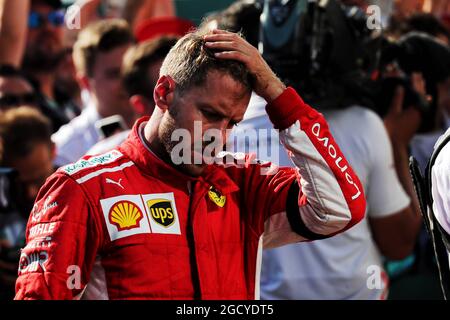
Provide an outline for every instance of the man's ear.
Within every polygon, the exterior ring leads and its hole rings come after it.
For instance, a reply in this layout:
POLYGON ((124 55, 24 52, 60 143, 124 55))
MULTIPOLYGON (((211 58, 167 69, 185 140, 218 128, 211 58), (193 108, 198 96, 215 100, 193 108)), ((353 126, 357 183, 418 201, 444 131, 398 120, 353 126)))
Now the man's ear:
POLYGON ((154 97, 155 105, 164 111, 167 110, 172 103, 174 98, 175 83, 173 79, 169 76, 165 75, 160 77, 154 89, 154 97))

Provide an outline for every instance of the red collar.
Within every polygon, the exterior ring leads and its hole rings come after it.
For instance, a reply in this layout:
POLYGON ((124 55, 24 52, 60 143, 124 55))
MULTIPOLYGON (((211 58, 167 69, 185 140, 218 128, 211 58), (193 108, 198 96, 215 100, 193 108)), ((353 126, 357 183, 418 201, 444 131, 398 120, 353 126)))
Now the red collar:
POLYGON ((156 178, 165 182, 170 185, 178 186, 182 188, 186 187, 188 181, 198 182, 209 188, 212 184, 221 194, 227 194, 240 189, 223 168, 215 164, 207 166, 200 177, 191 177, 179 171, 156 156, 148 147, 144 139, 143 135, 139 133, 140 128, 149 120, 148 116, 139 119, 134 125, 127 139, 119 148, 120 151, 132 160, 142 173, 156 178))

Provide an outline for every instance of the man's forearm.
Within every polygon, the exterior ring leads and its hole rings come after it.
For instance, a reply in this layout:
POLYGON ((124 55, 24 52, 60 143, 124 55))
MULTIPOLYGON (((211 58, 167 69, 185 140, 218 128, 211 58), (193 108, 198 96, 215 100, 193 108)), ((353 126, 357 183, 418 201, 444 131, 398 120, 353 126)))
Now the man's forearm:
POLYGON ((288 88, 280 96, 267 106, 267 111, 270 118, 275 127, 280 130, 280 140, 290 153, 293 161, 299 171, 301 179, 301 192, 299 202, 301 219, 309 230, 319 236, 330 236, 346 230, 361 220, 364 216, 366 203, 363 188, 358 178, 345 158, 330 132, 327 123, 321 114, 306 104, 292 88, 288 88))
POLYGON ((27 18, 30 4, 29 0, 0 0, 0 13, 1 17, 0 22, 0 49, 0 64, 9 64, 19 68, 21 63, 25 47, 26 39, 27 18))

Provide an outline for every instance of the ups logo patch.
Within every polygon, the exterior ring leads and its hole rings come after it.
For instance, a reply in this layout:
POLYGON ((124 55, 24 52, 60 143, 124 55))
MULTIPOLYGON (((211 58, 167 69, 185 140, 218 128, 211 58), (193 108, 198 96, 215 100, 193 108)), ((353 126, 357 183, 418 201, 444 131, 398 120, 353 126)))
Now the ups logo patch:
POLYGON ((158 224, 162 226, 167 227, 171 226, 175 221, 175 217, 173 207, 171 201, 166 199, 155 199, 147 201, 147 206, 148 206, 151 218, 158 224))

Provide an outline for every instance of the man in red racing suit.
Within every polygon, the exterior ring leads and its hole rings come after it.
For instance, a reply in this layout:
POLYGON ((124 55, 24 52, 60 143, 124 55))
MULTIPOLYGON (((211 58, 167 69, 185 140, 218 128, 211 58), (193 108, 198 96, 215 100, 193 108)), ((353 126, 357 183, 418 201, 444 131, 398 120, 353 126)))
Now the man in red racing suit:
MULTIPOLYGON (((182 87, 182 79, 171 80, 167 75, 161 77, 155 90, 156 109, 151 118, 142 118, 135 125, 127 140, 120 147, 102 155, 85 157, 75 163, 59 169, 40 190, 27 227, 27 246, 22 250, 15 299, 253 299, 258 297, 260 250, 295 242, 327 238, 348 229, 361 220, 365 211, 365 202, 362 186, 335 142, 322 115, 304 103, 292 88, 285 88, 262 59, 257 51, 237 35, 217 30, 206 36, 187 35, 172 49, 179 54, 199 41, 201 46, 215 47, 216 51, 243 54, 217 55, 217 60, 243 64, 256 81, 251 88, 268 101, 267 112, 275 127, 280 130, 280 139, 289 151, 296 168, 275 168, 269 163, 260 163, 247 156, 243 159, 229 153, 218 153, 217 158, 228 158, 226 162, 199 166, 187 169, 174 165, 154 143, 163 129, 165 119, 175 107, 173 90, 177 86, 182 87), (273 174, 260 174, 266 169, 273 174)), ((226 127, 243 116, 250 94, 228 96, 227 92, 242 90, 241 80, 220 69, 210 71, 202 85, 184 91, 183 109, 176 110, 185 118, 200 116, 206 125, 226 127), (204 111, 205 99, 220 99, 208 102, 208 111, 204 111), (224 115, 220 119, 210 115, 214 112, 224 115), (188 104, 189 93, 196 93, 188 104)), ((170 67, 175 64, 169 53, 167 62, 170 67)), ((171 73, 163 64, 161 75, 171 73)), ((173 120, 182 122, 176 113, 172 113, 173 120)))

